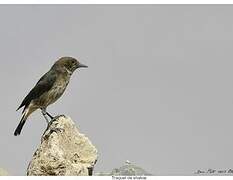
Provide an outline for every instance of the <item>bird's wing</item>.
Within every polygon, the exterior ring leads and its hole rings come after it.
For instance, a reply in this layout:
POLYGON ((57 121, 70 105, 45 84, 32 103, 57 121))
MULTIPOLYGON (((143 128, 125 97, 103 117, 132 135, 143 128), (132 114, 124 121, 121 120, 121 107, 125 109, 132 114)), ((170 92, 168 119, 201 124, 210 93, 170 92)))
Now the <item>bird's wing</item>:
POLYGON ((35 99, 39 97, 45 92, 46 92, 51 89, 51 88, 56 80, 56 73, 52 71, 48 71, 44 76, 42 76, 35 86, 24 99, 21 104, 18 108, 17 110, 18 110, 24 106, 27 107, 33 99, 35 99))

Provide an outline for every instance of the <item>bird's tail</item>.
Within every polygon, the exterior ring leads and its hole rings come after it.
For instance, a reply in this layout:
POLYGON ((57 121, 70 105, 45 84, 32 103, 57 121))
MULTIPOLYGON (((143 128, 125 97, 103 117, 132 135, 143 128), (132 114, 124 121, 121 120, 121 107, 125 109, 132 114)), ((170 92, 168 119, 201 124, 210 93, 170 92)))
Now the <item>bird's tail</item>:
POLYGON ((28 117, 35 109, 30 108, 30 106, 26 106, 28 107, 25 107, 22 114, 23 114, 23 115, 20 122, 15 130, 14 135, 16 136, 20 135, 22 129, 26 121, 26 120, 28 117))
POLYGON ((26 117, 24 113, 23 115, 20 122, 15 130, 14 135, 16 136, 20 135, 22 129, 26 121, 26 117))

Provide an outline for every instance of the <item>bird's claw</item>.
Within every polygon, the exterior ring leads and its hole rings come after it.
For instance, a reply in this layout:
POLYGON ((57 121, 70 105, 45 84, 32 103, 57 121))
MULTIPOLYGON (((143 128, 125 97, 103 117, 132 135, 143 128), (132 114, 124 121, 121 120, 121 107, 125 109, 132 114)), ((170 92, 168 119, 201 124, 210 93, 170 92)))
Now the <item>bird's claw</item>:
POLYGON ((59 119, 57 118, 64 117, 65 118, 67 116, 63 115, 58 115, 53 118, 55 119, 59 119))
POLYGON ((65 129, 61 128, 51 128, 50 132, 53 133, 54 132, 58 133, 59 131, 61 133, 65 131, 65 129))

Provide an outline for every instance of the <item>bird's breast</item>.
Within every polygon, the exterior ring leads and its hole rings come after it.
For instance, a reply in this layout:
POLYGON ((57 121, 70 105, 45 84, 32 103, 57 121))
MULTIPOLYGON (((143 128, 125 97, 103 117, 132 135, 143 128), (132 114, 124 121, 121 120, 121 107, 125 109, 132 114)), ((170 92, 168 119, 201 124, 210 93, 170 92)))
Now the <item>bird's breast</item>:
POLYGON ((61 96, 64 92, 69 82, 70 81, 60 81, 62 82, 55 83, 53 87, 51 89, 48 94, 49 97, 47 97, 51 100, 49 100, 49 104, 47 105, 54 103, 57 99, 61 97, 61 96))
POLYGON ((65 90, 69 82, 69 78, 68 80, 62 79, 57 79, 50 90, 41 95, 38 99, 34 100, 34 103, 39 107, 46 107, 51 104, 58 100, 61 97, 65 90))

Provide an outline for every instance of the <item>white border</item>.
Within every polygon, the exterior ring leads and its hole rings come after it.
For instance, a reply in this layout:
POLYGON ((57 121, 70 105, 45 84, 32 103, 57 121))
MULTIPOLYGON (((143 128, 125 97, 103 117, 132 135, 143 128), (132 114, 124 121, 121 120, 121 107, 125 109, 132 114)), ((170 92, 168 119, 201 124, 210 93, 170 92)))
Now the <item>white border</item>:
MULTIPOLYGON (((81 176, 5 176, 3 177, 4 176, 0 177, 1 180, 88 180, 92 179, 97 180, 141 180, 138 178, 133 177, 135 176, 130 176, 133 178, 129 178, 127 175, 125 179, 124 176, 121 176, 117 179, 113 178, 110 176, 85 176, 87 177, 81 176)), ((148 176, 147 175, 146 180, 232 180, 232 177, 230 176, 148 176)))
POLYGON ((0 0, 0 4, 233 4, 233 1, 231 0, 0 0))
MULTIPOLYGON (((0 5, 3 4, 233 4, 233 0, 0 0, 0 5)), ((27 179, 38 180, 45 180, 49 179, 58 180, 58 179, 71 180, 83 179, 84 180, 90 179, 105 180, 111 180, 114 178, 107 176, 103 176, 81 177, 36 177, 30 176, 32 177, 18 176, 1 176, 0 180, 23 180, 27 179)), ((232 179, 232 176, 149 176, 151 177, 147 177, 147 180, 184 180, 188 179, 189 180, 197 180, 195 179, 202 180, 217 180, 232 179)))

